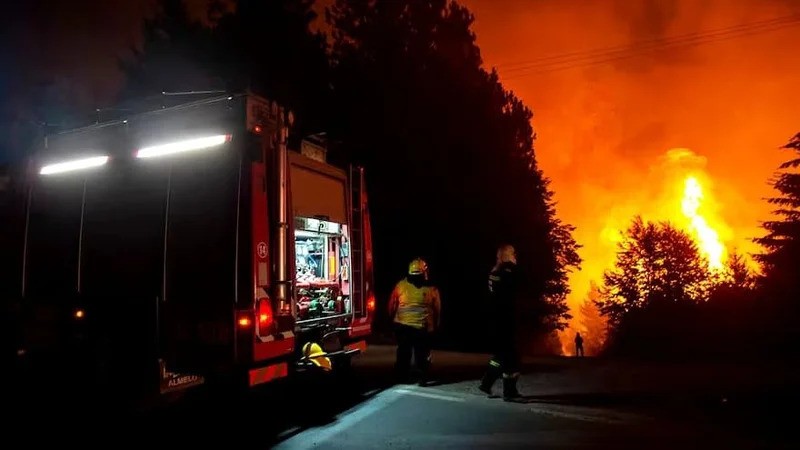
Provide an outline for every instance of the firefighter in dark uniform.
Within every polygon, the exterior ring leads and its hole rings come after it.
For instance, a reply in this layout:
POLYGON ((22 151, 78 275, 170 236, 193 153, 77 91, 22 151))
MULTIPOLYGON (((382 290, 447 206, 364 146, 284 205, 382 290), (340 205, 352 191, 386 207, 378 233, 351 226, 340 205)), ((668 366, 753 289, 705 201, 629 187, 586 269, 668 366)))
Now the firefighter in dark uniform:
POLYGON ((408 381, 412 353, 421 376, 419 382, 421 386, 427 385, 430 366, 431 338, 434 331, 439 327, 441 312, 440 297, 439 290, 428 281, 428 265, 421 259, 416 259, 409 264, 408 276, 397 284, 390 297, 389 313, 394 323, 398 347, 397 351, 395 368, 397 377, 403 382, 408 381))
POLYGON ((490 331, 492 342, 493 355, 480 385, 480 390, 492 396, 492 387, 498 378, 503 377, 503 399, 512 400, 520 397, 517 387, 520 367, 520 358, 517 350, 515 318, 515 305, 519 287, 519 277, 515 249, 510 244, 499 247, 497 254, 497 261, 488 278, 489 308, 491 327, 490 331))

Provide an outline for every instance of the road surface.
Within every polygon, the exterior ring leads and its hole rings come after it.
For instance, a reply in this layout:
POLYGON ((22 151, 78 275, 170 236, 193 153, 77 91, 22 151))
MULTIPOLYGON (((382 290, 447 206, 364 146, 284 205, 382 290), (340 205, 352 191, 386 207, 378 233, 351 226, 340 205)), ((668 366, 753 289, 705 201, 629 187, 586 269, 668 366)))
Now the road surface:
MULTIPOLYGON (((686 367, 617 362, 610 364, 588 360, 551 359, 549 364, 529 362, 528 367, 537 371, 529 372, 520 382, 521 390, 528 396, 520 403, 508 403, 496 398, 488 398, 477 390, 477 381, 486 361, 486 355, 440 353, 434 356, 443 382, 437 386, 396 385, 376 393, 358 405, 339 414, 329 423, 297 431, 279 442, 275 448, 288 449, 385 448, 653 448, 798 448, 781 434, 763 427, 766 414, 755 410, 759 423, 751 423, 748 414, 753 402, 732 406, 745 410, 732 412, 724 408, 745 398, 735 396, 735 388, 747 389, 746 376, 729 376, 726 381, 719 381, 719 374, 708 368, 693 367, 684 378, 677 374, 687 372, 686 367), (659 381, 664 375, 670 379, 669 385, 659 381)), ((372 358, 363 360, 365 370, 387 364, 391 359, 391 351, 374 348, 372 358)), ((719 372, 727 373, 730 368, 714 365, 719 372)))
MULTIPOLYGON (((422 388, 415 385, 392 385, 390 376, 393 359, 393 347, 371 346, 354 367, 356 376, 346 383, 330 381, 301 386, 286 382, 242 398, 192 396, 158 411, 132 415, 94 409, 88 413, 79 402, 54 405, 55 400, 35 403, 25 416, 17 416, 22 424, 4 427, 28 443, 49 442, 108 447, 135 445, 153 447, 242 449, 425 448, 681 448, 800 448, 794 432, 793 413, 798 397, 795 391, 798 368, 713 364, 679 364, 545 358, 527 361, 519 389, 528 396, 523 402, 509 403, 482 395, 476 386, 487 359, 486 355, 434 352, 436 385, 422 388)), ((12 424, 13 412, 4 423, 12 424)))
POLYGON ((536 403, 519 404, 441 389, 411 386, 392 388, 382 392, 355 408, 342 414, 332 423, 306 430, 278 444, 279 449, 393 448, 452 448, 456 449, 505 447, 522 448, 528 446, 544 448, 675 448, 688 441, 696 443, 701 439, 706 446, 731 448, 730 443, 721 441, 715 436, 684 429, 678 425, 652 421, 645 417, 602 409, 536 403))

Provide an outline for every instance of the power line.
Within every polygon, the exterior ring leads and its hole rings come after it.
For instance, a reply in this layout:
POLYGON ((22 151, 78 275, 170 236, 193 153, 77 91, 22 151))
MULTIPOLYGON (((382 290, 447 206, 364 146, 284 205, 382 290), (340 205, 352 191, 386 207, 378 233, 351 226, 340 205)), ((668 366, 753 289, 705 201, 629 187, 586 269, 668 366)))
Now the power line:
MULTIPOLYGON (((645 47, 656 46, 675 41, 690 41, 732 32, 777 24, 798 19, 800 15, 790 15, 752 23, 733 26, 696 33, 663 38, 659 38, 636 42, 636 46, 645 47)), ((573 57, 585 57, 630 50, 635 47, 628 45, 620 45, 609 47, 571 52, 537 58, 531 60, 497 64, 496 67, 501 68, 507 67, 507 70, 514 70, 523 69, 532 64, 543 62, 565 59, 569 59, 573 57)))
POLYGON ((768 32, 797 25, 800 21, 800 15, 796 14, 768 20, 702 32, 665 38, 643 41, 632 46, 618 46, 582 51, 572 52, 538 58, 527 61, 496 65, 505 74, 511 74, 503 78, 507 80, 523 77, 531 74, 556 71, 601 64, 627 58, 649 52, 668 49, 701 45, 750 35, 768 32))
MULTIPOLYGON (((552 72, 593 66, 621 60, 646 53, 649 51, 645 50, 643 51, 637 51, 622 55, 605 59, 600 59, 593 61, 589 61, 582 63, 547 68, 544 70, 534 71, 526 73, 518 74, 517 77, 523 77, 528 74, 537 73, 552 72)), ((717 39, 700 42, 687 46, 695 46, 708 43, 722 41, 728 39, 717 39)), ((787 24, 781 27, 777 27, 766 31, 774 31, 781 28, 786 28, 790 26, 796 25, 800 22, 796 22, 791 24, 787 24)), ((752 32, 728 38, 729 39, 737 37, 741 37, 749 35, 758 34, 758 32, 752 32)), ((665 47, 657 50, 664 50, 671 47, 665 47)), ((679 47, 681 46, 672 46, 672 48, 679 47)))

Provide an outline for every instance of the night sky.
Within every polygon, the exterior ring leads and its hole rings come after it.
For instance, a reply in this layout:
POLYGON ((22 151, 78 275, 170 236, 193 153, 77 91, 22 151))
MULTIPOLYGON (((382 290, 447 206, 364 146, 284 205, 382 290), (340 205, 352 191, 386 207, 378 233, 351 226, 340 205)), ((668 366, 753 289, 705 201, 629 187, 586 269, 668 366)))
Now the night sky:
MULTIPOLYGON (((570 67, 565 70, 520 70, 521 66, 544 58, 578 52, 598 53, 612 48, 635 49, 643 42, 742 26, 800 12, 800 2, 789 0, 645 0, 634 2, 619 0, 464 0, 477 17, 474 27, 486 66, 497 67, 502 81, 533 109, 537 141, 537 159, 548 177, 552 178, 561 217, 578 226, 575 237, 583 244, 584 269, 574 275, 573 302, 582 300, 591 279, 597 279, 614 255, 614 243, 603 234, 624 226, 633 213, 660 206, 650 193, 642 190, 643 174, 654 174, 646 183, 657 186, 665 152, 675 148, 689 148, 697 157, 693 160, 708 176, 726 243, 755 251, 751 238, 760 234, 759 221, 768 216, 770 206, 761 200, 772 192, 767 180, 785 155, 776 149, 797 131, 795 93, 800 84, 796 75, 800 66, 793 44, 800 38, 800 26, 779 27, 693 46, 642 53, 603 64, 570 67)), ((61 102, 85 111, 111 104, 123 80, 117 60, 130 55, 129 48, 140 43, 142 19, 155 13, 155 0, 32 0, 14 3, 3 17, 0 45, 0 132, 7 137, 9 126, 30 119, 35 94, 59 98, 61 102)), ((200 18, 207 0, 189 0, 190 10, 200 18)), ((0 162, 10 157, 8 143, 0 146, 0 162)))

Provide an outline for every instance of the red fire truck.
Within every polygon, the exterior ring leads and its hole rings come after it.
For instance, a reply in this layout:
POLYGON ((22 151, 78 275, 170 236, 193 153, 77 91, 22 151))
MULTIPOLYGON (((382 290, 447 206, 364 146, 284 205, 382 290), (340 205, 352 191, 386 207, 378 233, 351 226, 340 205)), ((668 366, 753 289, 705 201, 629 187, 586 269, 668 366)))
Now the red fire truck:
POLYGON ((158 108, 46 137, 24 179, 24 220, 19 259, 22 265, 18 285, 21 324, 18 357, 47 363, 30 364, 33 371, 75 375, 79 378, 118 391, 166 393, 220 380, 255 387, 309 368, 326 371, 348 364, 351 357, 365 350, 375 306, 369 214, 363 168, 351 166, 345 170, 327 163, 325 143, 320 137, 304 139, 296 151, 286 148, 292 115, 270 100, 249 93, 214 97, 158 108))

